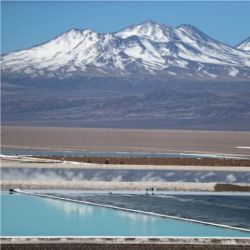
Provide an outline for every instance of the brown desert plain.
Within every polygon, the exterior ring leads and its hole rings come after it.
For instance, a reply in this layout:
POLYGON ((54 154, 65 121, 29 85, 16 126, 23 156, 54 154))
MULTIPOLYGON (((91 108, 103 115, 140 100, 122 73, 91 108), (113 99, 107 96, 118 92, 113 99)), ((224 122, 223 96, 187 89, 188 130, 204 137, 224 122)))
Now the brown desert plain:
POLYGON ((9 126, 2 126, 2 140, 1 144, 3 149, 19 148, 26 149, 48 150, 52 151, 75 150, 102 151, 140 152, 169 153, 200 153, 233 154, 250 155, 250 132, 230 131, 205 131, 183 130, 160 130, 138 129, 112 129, 90 128, 41 127, 9 126))

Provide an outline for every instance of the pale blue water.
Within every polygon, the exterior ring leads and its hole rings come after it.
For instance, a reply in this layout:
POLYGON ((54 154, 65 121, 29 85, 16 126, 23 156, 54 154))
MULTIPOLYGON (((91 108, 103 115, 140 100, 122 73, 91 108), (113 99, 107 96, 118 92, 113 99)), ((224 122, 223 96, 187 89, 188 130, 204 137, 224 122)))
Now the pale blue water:
POLYGON ((224 171, 209 171, 179 170, 160 170, 130 169, 120 169, 100 169, 86 168, 82 169, 76 168, 72 168, 68 169, 64 168, 43 168, 19 167, 17 168, 5 167, 3 163, 0 172, 2 180, 46 180, 50 178, 54 180, 70 180, 89 181, 97 179, 101 181, 111 181, 118 180, 122 182, 159 181, 158 182, 202 182, 206 183, 210 182, 233 183, 250 183, 250 172, 224 171))
POLYGON ((80 204, 26 195, 15 195, 3 194, 1 197, 1 235, 4 236, 92 236, 191 236, 236 237, 250 237, 250 233, 237 230, 233 230, 182 221, 154 216, 116 210, 108 208, 103 208, 96 206, 80 204))
POLYGON ((149 158, 232 158, 230 157, 241 159, 250 159, 250 155, 242 155, 220 154, 212 154, 184 153, 158 153, 136 152, 118 152, 112 151, 114 152, 83 151, 79 151, 75 150, 71 151, 61 151, 39 150, 38 148, 33 150, 27 149, 3 149, 1 150, 1 154, 8 155, 23 155, 52 156, 65 156, 65 157, 69 156, 84 157, 82 156, 89 157, 127 157, 131 158, 135 157, 144 158, 144 157, 149 158))

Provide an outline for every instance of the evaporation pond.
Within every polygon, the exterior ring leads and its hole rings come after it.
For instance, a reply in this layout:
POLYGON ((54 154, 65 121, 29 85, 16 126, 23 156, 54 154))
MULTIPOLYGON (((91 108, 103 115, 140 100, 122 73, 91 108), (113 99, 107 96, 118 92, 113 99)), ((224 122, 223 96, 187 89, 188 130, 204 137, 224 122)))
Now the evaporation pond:
POLYGON ((1 235, 4 236, 193 236, 216 237, 250 237, 250 232, 245 232, 201 224, 149 215, 132 212, 123 211, 102 207, 52 199, 19 194, 1 194, 1 235))

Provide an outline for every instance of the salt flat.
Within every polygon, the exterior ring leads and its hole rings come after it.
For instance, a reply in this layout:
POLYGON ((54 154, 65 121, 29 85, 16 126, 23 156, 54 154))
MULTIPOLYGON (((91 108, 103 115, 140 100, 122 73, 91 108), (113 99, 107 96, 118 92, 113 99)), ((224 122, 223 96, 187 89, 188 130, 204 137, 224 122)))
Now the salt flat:
POLYGON ((147 188, 152 186, 158 189, 168 190, 185 191, 214 191, 214 187, 216 183, 197 183, 171 182, 173 183, 167 182, 117 182, 95 181, 65 181, 45 180, 41 181, 35 180, 34 181, 30 180, 2 180, 1 183, 1 189, 6 190, 11 188, 30 189, 53 189, 76 190, 141 190, 141 191, 147 188))
POLYGON ((182 170, 205 171, 224 171, 233 172, 231 171, 244 172, 249 171, 249 166, 244 166, 239 167, 237 166, 196 166, 188 165, 190 166, 180 165, 139 165, 117 164, 100 164, 90 163, 76 162, 68 161, 54 160, 39 158, 35 158, 23 156, 1 156, 0 158, 1 162, 1 166, 7 168, 45 168, 58 169, 56 168, 65 169, 118 169, 116 170, 123 169, 138 169, 145 170, 143 169, 162 170, 182 170))
POLYGON ((126 152, 151 152, 158 153, 162 152, 185 153, 219 153, 249 155, 250 153, 249 147, 250 137, 250 132, 226 131, 206 131, 184 130, 162 130, 140 129, 113 129, 91 128, 39 127, 11 126, 2 126, 2 149, 31 149, 55 151, 62 150, 76 150, 126 152))

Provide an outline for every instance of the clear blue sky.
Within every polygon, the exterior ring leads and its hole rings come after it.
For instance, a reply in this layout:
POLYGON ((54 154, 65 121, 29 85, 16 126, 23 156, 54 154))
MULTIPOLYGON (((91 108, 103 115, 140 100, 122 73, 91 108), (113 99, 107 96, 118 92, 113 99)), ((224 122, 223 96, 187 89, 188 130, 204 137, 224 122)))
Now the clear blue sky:
POLYGON ((182 24, 192 24, 215 39, 230 45, 235 45, 239 43, 250 35, 250 2, 150 2, 65 2, 61 1, 53 2, 40 2, 36 1, 30 2, 2 2, 2 53, 7 53, 16 50, 27 48, 47 41, 71 28, 90 28, 100 32, 111 32, 119 30, 129 25, 141 22, 148 19, 174 26, 182 24))

